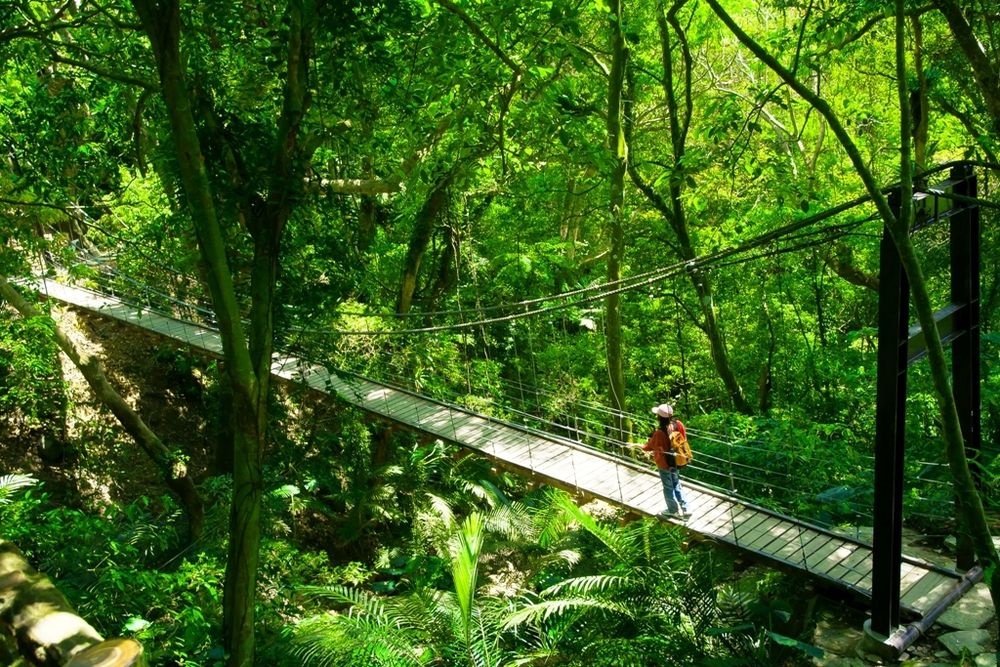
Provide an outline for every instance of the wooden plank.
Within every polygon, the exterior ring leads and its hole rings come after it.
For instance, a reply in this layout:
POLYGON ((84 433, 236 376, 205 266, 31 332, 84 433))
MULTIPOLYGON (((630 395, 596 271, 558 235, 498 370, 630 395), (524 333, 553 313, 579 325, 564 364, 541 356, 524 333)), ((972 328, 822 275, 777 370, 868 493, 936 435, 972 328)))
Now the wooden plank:
POLYGON ((776 549, 788 539, 788 534, 798 528, 795 524, 783 519, 779 519, 778 523, 758 538, 746 544, 745 548, 752 550, 756 552, 769 554, 776 549))
POLYGON ((719 527, 715 534, 718 537, 722 538, 731 543, 738 544, 735 534, 741 522, 749 520, 754 520, 759 514, 756 510, 737 504, 731 511, 728 519, 728 523, 719 527))
POLYGON ((479 432, 469 428, 464 437, 470 442, 470 447, 474 447, 491 456, 513 461, 520 460, 522 453, 525 457, 530 445, 524 436, 516 431, 504 430, 495 439, 483 444, 479 437, 479 432))
MULTIPOLYGON (((866 588, 861 584, 866 577, 870 579, 873 565, 871 547, 859 545, 857 549, 838 566, 850 572, 848 573, 838 574, 837 578, 852 587, 860 589, 866 588)), ((867 588, 870 589, 870 583, 867 588)))
POLYGON ((717 504, 718 496, 713 495, 692 490, 685 490, 685 495, 688 501, 688 510, 694 515, 699 514, 703 514, 717 504))
POLYGON ((840 558, 835 555, 842 552, 845 555, 850 553, 847 542, 842 539, 832 536, 825 544, 817 546, 805 559, 805 567, 810 573, 822 574, 826 572, 830 569, 830 560, 832 556, 835 563, 840 558))
POLYGON ((550 474, 546 471, 561 471, 564 465, 569 463, 568 453, 566 449, 558 446, 548 441, 532 438, 528 439, 528 449, 526 455, 522 454, 522 464, 526 463, 530 465, 531 469, 542 474, 550 474))
POLYGON ((807 552, 810 544, 815 540, 821 537, 820 533, 802 526, 793 525, 793 531, 786 535, 788 539, 775 551, 771 552, 777 557, 797 567, 801 567, 802 560, 807 552))
POLYGON ((497 455, 526 469, 533 469, 534 465, 534 458, 532 454, 532 450, 535 445, 532 438, 524 434, 518 436, 507 438, 503 437, 491 445, 491 448, 497 455))
POLYGON ((751 530, 740 538, 740 546, 746 548, 751 549, 754 544, 766 537, 773 539, 774 537, 770 532, 776 527, 780 526, 783 522, 780 518, 768 515, 764 515, 764 519, 751 530))
POLYGON ((708 526, 710 518, 713 517, 720 507, 726 504, 726 501, 713 496, 708 496, 706 501, 702 502, 692 511, 689 503, 689 510, 692 514, 688 521, 688 525, 694 529, 702 532, 708 526))
POLYGON ((934 571, 926 571, 923 577, 905 592, 901 594, 900 604, 923 614, 928 610, 956 584, 956 580, 934 571))
POLYGON ((844 544, 838 548, 825 559, 825 569, 821 569, 817 566, 815 572, 842 582, 844 576, 854 576, 855 570, 844 565, 846 562, 857 554, 859 549, 864 550, 862 546, 852 542, 844 542, 844 544))
POLYGON ((443 429, 442 436, 451 442, 460 442, 458 435, 459 430, 471 423, 474 417, 466 413, 458 413, 450 422, 447 429, 443 429))
POLYGON ((646 474, 635 471, 630 468, 624 468, 629 476, 629 487, 631 490, 623 499, 623 504, 632 508, 635 502, 648 491, 649 484, 655 482, 657 487, 661 487, 659 479, 646 474))
POLYGON ((665 510, 665 505, 661 481, 656 477, 653 484, 649 486, 647 492, 640 498, 634 501, 633 507, 649 514, 654 515, 665 510))
POLYGON ((802 546, 800 560, 797 564, 798 567, 808 573, 807 560, 815 551, 823 549, 830 541, 836 539, 831 536, 823 532, 807 529, 811 536, 802 546))
POLYGON ((719 503, 725 501, 725 498, 711 494, 704 493, 688 496, 688 510, 695 516, 705 516, 718 506, 719 503))
POLYGON ((643 499, 655 492, 660 492, 662 489, 659 479, 646 479, 638 482, 633 486, 635 492, 624 504, 629 508, 639 510, 644 506, 643 499))
POLYGON ((720 499, 718 503, 708 511, 698 517, 692 517, 695 521, 689 520, 689 524, 695 529, 707 534, 713 534, 717 527, 724 525, 728 522, 730 513, 735 505, 733 502, 720 499))
POLYGON ((732 538, 740 547, 750 539, 758 535, 757 527, 766 522, 772 517, 768 514, 757 510, 753 510, 745 507, 744 511, 737 515, 732 532, 732 538))
POLYGON ((623 478, 620 468, 612 464, 605 477, 599 480, 598 490, 604 489, 604 496, 611 499, 617 504, 621 504, 624 497, 631 493, 631 488, 627 477, 623 478))

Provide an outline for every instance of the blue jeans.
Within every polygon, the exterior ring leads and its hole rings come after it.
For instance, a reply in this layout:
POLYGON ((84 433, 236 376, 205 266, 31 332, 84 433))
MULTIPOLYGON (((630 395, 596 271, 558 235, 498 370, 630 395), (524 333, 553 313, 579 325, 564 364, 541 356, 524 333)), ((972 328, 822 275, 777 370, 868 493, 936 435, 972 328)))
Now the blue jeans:
POLYGON ((668 513, 678 513, 678 505, 681 511, 687 511, 687 504, 683 494, 678 470, 675 468, 670 469, 658 469, 663 487, 663 491, 668 513))

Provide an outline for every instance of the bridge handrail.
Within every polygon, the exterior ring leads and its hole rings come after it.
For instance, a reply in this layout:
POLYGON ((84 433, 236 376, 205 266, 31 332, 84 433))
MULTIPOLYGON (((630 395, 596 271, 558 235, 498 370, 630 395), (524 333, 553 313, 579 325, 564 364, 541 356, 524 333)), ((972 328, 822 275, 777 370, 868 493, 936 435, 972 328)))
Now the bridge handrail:
MULTIPOLYGON (((629 459, 593 447, 579 442, 524 425, 505 421, 490 415, 481 414, 460 406, 418 393, 405 387, 396 386, 377 381, 352 371, 333 368, 326 368, 332 373, 348 375, 358 380, 375 383, 426 402, 432 403, 447 409, 483 419, 495 424, 566 446, 632 469, 638 472, 650 473, 649 467, 639 465, 629 459)), ((793 517, 740 498, 740 504, 748 508, 758 511, 819 533, 861 546, 871 547, 871 543, 849 535, 793 517)), ((949 576, 953 575, 955 571, 905 554, 902 560, 949 576)), ((730 499, 731 496, 708 486, 685 479, 685 483, 697 489, 701 492, 722 499, 730 499)))

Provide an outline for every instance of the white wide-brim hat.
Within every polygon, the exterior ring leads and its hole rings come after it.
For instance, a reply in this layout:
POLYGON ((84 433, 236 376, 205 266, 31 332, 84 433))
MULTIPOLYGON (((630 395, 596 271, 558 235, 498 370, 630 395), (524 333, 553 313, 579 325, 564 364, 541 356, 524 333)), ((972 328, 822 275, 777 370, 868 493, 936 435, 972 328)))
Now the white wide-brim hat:
POLYGON ((652 408, 651 412, 659 416, 667 418, 672 417, 674 412, 673 407, 669 404, 664 403, 652 408))

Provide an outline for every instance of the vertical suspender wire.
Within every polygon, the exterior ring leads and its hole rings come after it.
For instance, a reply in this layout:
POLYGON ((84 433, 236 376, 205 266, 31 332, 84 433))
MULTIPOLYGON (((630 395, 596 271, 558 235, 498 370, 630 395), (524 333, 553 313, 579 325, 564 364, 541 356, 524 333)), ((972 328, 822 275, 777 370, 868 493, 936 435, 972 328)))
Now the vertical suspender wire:
MULTIPOLYGON (((537 387, 538 379, 537 368, 535 362, 535 355, 531 330, 531 326, 533 319, 532 317, 524 317, 526 326, 531 375, 530 379, 531 381, 530 389, 534 396, 532 403, 534 409, 530 411, 525 410, 537 418, 541 418, 537 387)), ((529 309, 525 304, 525 312, 527 313, 529 309)))
MULTIPOLYGON (((466 330, 464 314, 462 310, 461 269, 461 259, 462 247, 460 232, 453 229, 451 236, 451 243, 453 244, 455 264, 455 291, 459 322, 463 325, 457 333, 458 344, 462 346, 466 375, 466 389, 469 396, 473 396, 471 363, 469 356, 469 343, 470 333, 466 330)), ((455 409, 448 407, 449 421, 453 435, 457 441, 457 432, 454 422, 455 409)), ((474 332, 471 337, 474 338, 474 332)))
POLYGON ((674 320, 676 325, 676 329, 678 352, 681 364, 681 390, 684 402, 684 410, 686 414, 691 414, 690 410, 689 383, 687 377, 687 367, 682 325, 678 314, 681 309, 678 307, 679 297, 674 291, 672 294, 675 302, 674 315, 674 320))
MULTIPOLYGON (((531 425, 526 419, 530 413, 527 407, 524 396, 524 390, 525 384, 521 376, 520 368, 521 364, 519 362, 514 365, 517 368, 519 389, 522 411, 522 419, 527 425, 531 425)), ((533 347, 531 343, 530 324, 531 320, 529 316, 524 319, 525 328, 529 349, 529 358, 531 359, 533 368, 533 347)), ((529 466, 534 474, 533 457, 534 444, 538 441, 534 436, 528 435, 528 444, 529 466)), ((517 337, 515 333, 512 337, 515 347, 515 359, 520 360, 520 355, 517 354, 517 337)), ((525 304, 525 313, 529 307, 525 304)))

